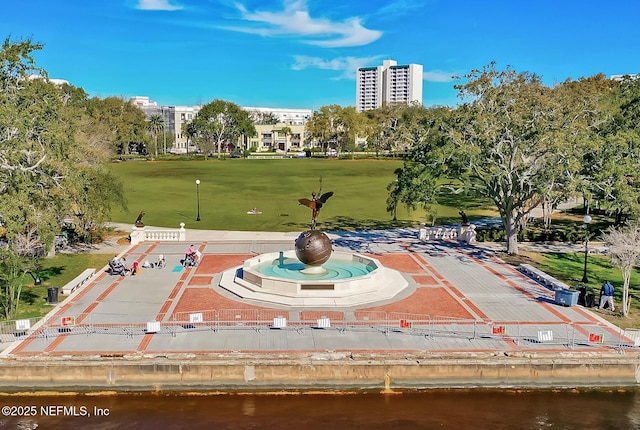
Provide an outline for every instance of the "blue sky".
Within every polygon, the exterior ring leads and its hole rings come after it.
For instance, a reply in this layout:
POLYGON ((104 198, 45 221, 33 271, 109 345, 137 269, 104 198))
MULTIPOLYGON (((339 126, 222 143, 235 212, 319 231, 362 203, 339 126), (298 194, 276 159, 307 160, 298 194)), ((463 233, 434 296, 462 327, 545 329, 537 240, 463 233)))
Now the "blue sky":
POLYGON ((612 74, 640 73, 640 0, 538 0, 534 1, 500 0, 488 1, 474 0, 164 0, 3 0, 0 17, 0 36, 17 40, 29 38, 46 46, 34 56, 53 78, 65 79, 96 97, 145 95, 162 105, 201 105, 219 97, 241 105, 316 109, 327 104, 355 106, 355 73, 358 67, 381 65, 384 59, 394 59, 400 64, 418 63, 424 66, 424 105, 455 105, 458 99, 451 76, 465 74, 494 60, 501 69, 511 64, 516 70, 538 73, 548 85, 597 73, 612 74))

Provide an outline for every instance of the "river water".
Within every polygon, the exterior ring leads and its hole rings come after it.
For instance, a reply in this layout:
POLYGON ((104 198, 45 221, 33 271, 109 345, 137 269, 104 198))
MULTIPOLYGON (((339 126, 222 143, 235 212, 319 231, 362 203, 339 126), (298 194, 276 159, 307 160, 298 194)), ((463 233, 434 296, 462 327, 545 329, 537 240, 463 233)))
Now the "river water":
POLYGON ((32 396, 0 396, 1 411, 0 429, 49 429, 116 430, 249 429, 304 430, 377 429, 393 430, 437 429, 640 429, 640 391, 629 390, 535 391, 509 390, 439 390, 409 391, 393 394, 382 394, 378 391, 342 393, 314 392, 248 393, 142 394, 32 396))

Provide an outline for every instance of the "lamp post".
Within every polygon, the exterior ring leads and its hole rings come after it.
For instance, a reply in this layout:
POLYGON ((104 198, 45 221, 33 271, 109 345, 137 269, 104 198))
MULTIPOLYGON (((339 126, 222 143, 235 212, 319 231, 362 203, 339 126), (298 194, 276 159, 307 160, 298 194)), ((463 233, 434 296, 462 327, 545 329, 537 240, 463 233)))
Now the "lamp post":
POLYGON ((583 219, 585 232, 585 237, 584 260, 584 268, 583 272, 582 283, 586 283, 588 282, 587 273, 587 269, 588 247, 588 229, 589 225, 592 220, 592 219, 589 215, 585 215, 583 219))
POLYGON ((31 272, 27 272, 30 274, 34 281, 34 286, 40 286, 42 283, 42 281, 38 274, 35 275, 31 272))
POLYGON ((200 221, 201 220, 200 215, 200 205, 199 190, 200 180, 196 180, 195 183, 196 183, 196 187, 197 205, 197 216, 196 221, 200 221))

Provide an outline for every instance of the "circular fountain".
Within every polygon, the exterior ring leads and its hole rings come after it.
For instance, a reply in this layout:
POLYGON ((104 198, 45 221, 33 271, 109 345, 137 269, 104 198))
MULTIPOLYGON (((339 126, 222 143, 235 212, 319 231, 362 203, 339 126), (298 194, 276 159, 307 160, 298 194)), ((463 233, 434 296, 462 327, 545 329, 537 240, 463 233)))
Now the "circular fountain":
POLYGON ((343 252, 331 252, 331 243, 329 239, 329 254, 325 256, 327 247, 317 243, 325 243, 324 239, 317 239, 317 235, 305 235, 305 231, 296 240, 295 250, 266 253, 246 260, 242 266, 223 272, 220 286, 243 298, 288 306, 311 307, 331 307, 342 306, 346 307, 374 303, 392 299, 409 285, 403 275, 397 271, 384 266, 375 258, 355 253, 343 252), (308 245, 304 250, 315 249, 316 253, 300 253, 301 237, 308 245), (318 254, 324 254, 318 259, 318 254))
POLYGON ((392 299, 408 286, 408 282, 400 272, 383 266, 379 261, 372 257, 346 252, 333 252, 331 240, 326 234, 315 229, 317 218, 321 208, 334 193, 330 191, 322 194, 322 178, 320 178, 320 188, 317 193, 313 192, 311 199, 304 198, 297 200, 299 204, 309 207, 312 211, 311 229, 300 233, 294 243, 294 251, 283 251, 258 255, 245 261, 242 267, 234 268, 223 272, 219 286, 242 298, 293 307, 346 307, 377 303, 392 299))

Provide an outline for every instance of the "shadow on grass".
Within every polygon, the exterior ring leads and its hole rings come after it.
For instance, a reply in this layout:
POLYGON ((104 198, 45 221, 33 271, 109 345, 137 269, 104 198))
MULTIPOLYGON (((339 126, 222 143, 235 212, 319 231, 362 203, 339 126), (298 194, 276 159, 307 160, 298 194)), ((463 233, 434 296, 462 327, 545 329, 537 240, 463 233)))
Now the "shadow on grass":
POLYGON ((391 220, 385 221, 369 219, 359 219, 343 216, 338 216, 318 224, 322 229, 329 230, 345 230, 349 231, 358 230, 384 230, 402 228, 414 228, 420 224, 416 221, 404 220, 391 220))
MULTIPOLYGON (((338 216, 326 220, 322 220, 317 223, 317 229, 329 231, 347 231, 370 230, 386 230, 402 228, 417 228, 420 222, 408 220, 386 221, 367 219, 358 219, 350 217, 338 216)), ((310 223, 287 222, 282 224, 291 230, 306 230, 310 228, 310 223)))
POLYGON ((31 305, 35 304, 36 302, 40 302, 42 299, 41 295, 37 294, 36 290, 27 289, 23 289, 21 292, 20 297, 20 303, 25 303, 31 305))

